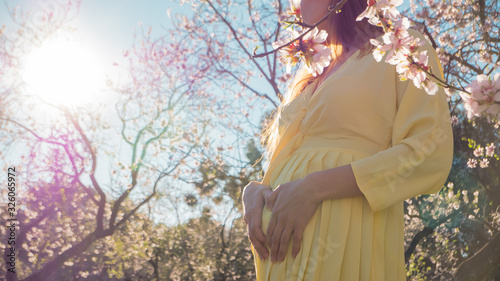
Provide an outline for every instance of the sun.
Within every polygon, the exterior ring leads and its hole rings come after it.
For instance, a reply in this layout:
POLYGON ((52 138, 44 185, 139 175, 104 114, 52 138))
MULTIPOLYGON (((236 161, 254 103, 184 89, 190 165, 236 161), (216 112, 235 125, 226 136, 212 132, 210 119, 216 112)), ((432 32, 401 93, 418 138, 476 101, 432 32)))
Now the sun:
POLYGON ((27 86, 29 93, 36 95, 44 101, 57 106, 77 106, 91 103, 98 100, 105 85, 105 76, 103 71, 102 60, 99 59, 98 53, 87 44, 81 40, 71 39, 67 37, 57 37, 47 39, 41 46, 33 49, 25 58, 23 74, 23 78, 27 86))

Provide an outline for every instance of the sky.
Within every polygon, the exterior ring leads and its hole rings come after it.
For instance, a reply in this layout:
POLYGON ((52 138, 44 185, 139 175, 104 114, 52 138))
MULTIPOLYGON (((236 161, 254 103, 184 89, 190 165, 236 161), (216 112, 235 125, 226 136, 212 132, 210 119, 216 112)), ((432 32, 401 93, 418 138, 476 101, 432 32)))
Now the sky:
MULTIPOLYGON (((169 10, 173 17, 176 13, 187 14, 192 10, 187 5, 181 6, 176 1, 162 0, 149 0, 144 1, 134 0, 108 0, 104 1, 94 0, 82 0, 79 12, 68 24, 76 29, 74 35, 79 44, 91 52, 96 63, 99 74, 103 77, 100 81, 93 82, 100 85, 100 89, 105 89, 105 77, 117 78, 121 67, 126 65, 122 53, 134 44, 134 33, 152 28, 152 36, 160 36, 164 34, 164 30, 170 28, 172 24, 171 18, 166 14, 169 10), (115 67, 113 63, 119 63, 120 67, 115 67)), ((54 3, 65 1, 55 0, 0 0, 0 29, 5 26, 6 32, 16 30, 17 26, 8 11, 17 6, 23 11, 30 11, 35 14, 54 3)), ((45 71, 45 69, 35 69, 32 71, 36 73, 45 71)), ((110 97, 111 93, 107 93, 98 97, 110 97)), ((75 53, 66 55, 80 56, 75 53)), ((27 81, 29 85, 33 81, 27 81)), ((61 74, 53 74, 56 76, 61 74)), ((74 96, 78 96, 77 92, 74 96)))
MULTIPOLYGON (((172 15, 179 13, 189 13, 190 9, 187 5, 179 6, 175 1, 163 0, 108 0, 104 1, 96 0, 82 0, 78 15, 68 23, 76 29, 75 35, 80 45, 91 51, 97 62, 98 71, 106 76, 114 78, 120 70, 112 64, 118 62, 121 66, 125 66, 123 55, 124 50, 129 49, 134 43, 134 34, 142 29, 146 30, 151 26, 153 36, 161 36, 163 30, 168 28, 173 24, 166 11, 171 10, 172 15)), ((4 25, 7 32, 17 30, 17 26, 8 11, 16 6, 25 11, 30 11, 34 14, 55 2, 65 2, 60 0, 0 0, 0 30, 4 25)), ((101 88, 105 88, 105 79, 101 79, 101 88)), ((35 69, 35 72, 42 72, 47 69, 35 69)))
MULTIPOLYGON (((173 1, 149 0, 143 1, 135 0, 108 0, 104 1, 94 0, 83 0, 81 4, 79 15, 72 22, 84 36, 86 40, 90 40, 94 44, 98 45, 103 54, 112 61, 121 55, 121 50, 130 47, 134 40, 133 34, 141 21, 145 27, 152 26, 155 33, 163 27, 167 27, 172 23, 167 15, 167 10, 171 8, 172 14, 190 10, 186 5, 182 7, 173 1)), ((7 12, 6 6, 13 7, 18 6, 22 9, 36 11, 42 9, 53 0, 4 0, 1 8, 0 6, 0 26, 5 24, 8 28, 13 22, 7 12)))

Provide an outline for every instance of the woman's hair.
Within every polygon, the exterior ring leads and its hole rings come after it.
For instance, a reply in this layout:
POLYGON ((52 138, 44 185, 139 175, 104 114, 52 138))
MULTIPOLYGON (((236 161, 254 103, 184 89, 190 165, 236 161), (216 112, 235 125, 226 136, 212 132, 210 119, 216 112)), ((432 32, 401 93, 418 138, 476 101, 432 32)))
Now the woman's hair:
MULTIPOLYGON (((333 50, 331 56, 331 65, 336 64, 351 48, 360 49, 359 58, 365 55, 373 50, 373 46, 368 43, 370 38, 374 38, 381 33, 381 28, 371 25, 366 18, 360 21, 356 21, 357 16, 367 8, 367 0, 347 0, 339 13, 332 12, 326 21, 328 22, 326 44, 333 50)), ((283 106, 289 103, 303 91, 309 84, 326 75, 326 71, 316 77, 311 74, 309 74, 303 65, 296 73, 294 78, 280 106, 272 114, 270 120, 263 133, 261 139, 262 144, 265 146, 265 152, 268 162, 279 141, 278 126, 278 120, 283 106)), ((341 0, 331 0, 330 5, 334 5, 341 0)), ((326 10, 325 14, 330 11, 326 10)))

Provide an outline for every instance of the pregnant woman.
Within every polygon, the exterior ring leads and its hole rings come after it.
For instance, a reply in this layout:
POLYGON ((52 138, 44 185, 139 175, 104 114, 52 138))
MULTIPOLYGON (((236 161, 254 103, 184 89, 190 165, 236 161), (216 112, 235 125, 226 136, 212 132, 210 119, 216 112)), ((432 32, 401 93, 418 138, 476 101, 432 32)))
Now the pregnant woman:
MULTIPOLYGON (((367 7, 366 0, 348 0, 340 13, 331 15, 317 27, 328 32, 327 43, 332 49, 331 62, 319 76, 312 76, 303 66, 298 72, 264 137, 268 155, 268 166, 262 182, 252 182, 244 188, 243 197, 246 223, 255 259, 257 281, 277 280, 379 281, 406 280, 404 257, 404 200, 420 195, 437 192, 445 182, 451 167, 453 150, 452 131, 446 94, 441 89, 433 96, 415 87, 411 81, 401 81, 393 65, 375 61, 371 53, 373 47, 368 40, 382 36, 382 31, 365 20, 356 21, 356 17, 367 7)), ((319 21, 338 1, 322 0, 301 0, 300 7, 304 23, 311 25, 319 21)), ((431 69, 442 78, 442 70, 434 50, 425 43, 431 69)), ((418 32, 409 30, 410 35, 425 40, 418 32)))

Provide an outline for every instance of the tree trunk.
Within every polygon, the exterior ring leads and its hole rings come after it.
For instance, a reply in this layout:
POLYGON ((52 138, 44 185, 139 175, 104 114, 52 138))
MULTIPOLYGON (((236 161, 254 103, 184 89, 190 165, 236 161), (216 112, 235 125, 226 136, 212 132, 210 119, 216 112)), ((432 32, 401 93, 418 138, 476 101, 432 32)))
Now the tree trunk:
POLYGON ((56 257, 48 263, 39 271, 30 275, 29 277, 22 280, 24 281, 39 281, 52 280, 50 277, 54 272, 62 266, 64 262, 70 258, 82 253, 86 251, 91 244, 97 239, 94 234, 90 234, 90 235, 86 237, 81 241, 62 253, 62 254, 56 257))
POLYGON ((454 277, 454 281, 483 280, 489 276, 494 270, 500 268, 500 231, 474 255, 461 263, 458 267, 455 273, 454 277))
POLYGON ((430 235, 434 232, 434 229, 426 226, 424 228, 415 235, 406 251, 405 252, 405 263, 408 263, 409 260, 414 251, 415 251, 416 247, 421 240, 430 235))

